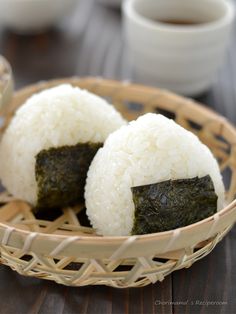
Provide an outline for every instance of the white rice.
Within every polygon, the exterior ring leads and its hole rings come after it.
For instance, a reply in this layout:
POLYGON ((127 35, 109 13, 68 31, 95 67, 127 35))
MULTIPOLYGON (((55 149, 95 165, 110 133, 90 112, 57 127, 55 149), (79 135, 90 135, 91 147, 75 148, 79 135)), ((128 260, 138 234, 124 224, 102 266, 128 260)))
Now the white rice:
POLYGON ((218 211, 223 207, 224 197, 224 187, 217 162, 210 151, 195 135, 178 125, 173 121, 168 119, 161 115, 151 114, 147 114, 134 121, 111 134, 106 141, 104 147, 99 150, 94 159, 89 169, 85 191, 87 213, 94 228, 102 235, 129 235, 133 226, 134 208, 132 197, 131 187, 155 183, 171 179, 191 178, 196 176, 201 177, 209 174, 213 181, 215 190, 218 197, 218 211))
POLYGON ((84 90, 67 85, 61 85, 56 87, 43 91, 29 98, 23 106, 19 108, 3 136, 0 146, 0 176, 3 184, 7 189, 11 193, 16 197, 35 204, 37 199, 37 187, 35 177, 35 157, 42 149, 46 149, 68 145, 75 145, 79 143, 94 142, 104 142, 108 135, 126 123, 119 113, 109 104, 101 98, 84 90))

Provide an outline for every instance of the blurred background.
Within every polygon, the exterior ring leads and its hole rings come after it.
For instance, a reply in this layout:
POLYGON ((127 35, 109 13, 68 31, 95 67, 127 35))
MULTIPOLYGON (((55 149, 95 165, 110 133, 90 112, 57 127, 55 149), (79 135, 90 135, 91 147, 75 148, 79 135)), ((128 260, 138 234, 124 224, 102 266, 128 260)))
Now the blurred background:
MULTIPOLYGON (((7 58, 13 69, 16 89, 37 81, 61 77, 74 76, 100 76, 111 79, 135 81, 127 51, 123 38, 120 0, 70 0, 70 8, 65 8, 65 15, 60 12, 56 13, 59 18, 55 18, 57 21, 53 27, 49 27, 45 31, 37 33, 37 31, 29 32, 15 26, 10 28, 3 24, 4 18, 0 18, 0 54, 7 58)), ((232 40, 224 66, 218 75, 212 88, 197 99, 216 110, 236 124, 236 112, 235 108, 236 98, 236 62, 235 58, 236 44, 236 29, 234 25, 232 40)), ((19 2, 15 0, 8 1, 0 0, 0 16, 9 16, 8 25, 12 18, 16 20, 11 10, 7 13, 6 6, 9 10, 9 3, 19 2), (1 3, 5 4, 5 11, 1 8, 1 3)), ((64 0, 53 0, 54 5, 61 6, 64 0)), ((53 1, 43 0, 47 8, 47 3, 53 1)), ((20 27, 25 19, 18 21, 20 27)), ((28 0, 20 0, 21 3, 30 1, 28 0)), ((48 11, 56 9, 52 7, 48 11)))

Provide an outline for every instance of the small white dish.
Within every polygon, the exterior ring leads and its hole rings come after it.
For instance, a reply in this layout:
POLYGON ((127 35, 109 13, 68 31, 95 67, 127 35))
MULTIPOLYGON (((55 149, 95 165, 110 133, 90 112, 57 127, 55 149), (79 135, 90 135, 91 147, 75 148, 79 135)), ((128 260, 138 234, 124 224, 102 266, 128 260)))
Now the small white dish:
POLYGON ((60 20, 65 15, 70 12, 73 8, 80 0, 0 0, 0 25, 8 27, 19 33, 31 33, 40 32, 45 29, 51 26, 60 20))
POLYGON ((133 65, 135 80, 144 83, 170 89, 175 92, 191 96, 197 95, 208 89, 214 81, 217 71, 223 62, 226 49, 229 43, 230 32, 234 19, 235 10, 233 5, 230 1, 218 0, 126 0, 123 5, 124 25, 125 35, 130 55, 133 65), (190 21, 197 24, 184 25, 164 23, 162 21, 190 21))
MULTIPOLYGON (((11 67, 7 60, 2 56, 0 54, 0 114, 5 111, 8 104, 9 103, 13 93, 14 87, 14 83, 12 71, 11 67)), ((1 123, 0 121, 0 125, 1 127, 1 123)))

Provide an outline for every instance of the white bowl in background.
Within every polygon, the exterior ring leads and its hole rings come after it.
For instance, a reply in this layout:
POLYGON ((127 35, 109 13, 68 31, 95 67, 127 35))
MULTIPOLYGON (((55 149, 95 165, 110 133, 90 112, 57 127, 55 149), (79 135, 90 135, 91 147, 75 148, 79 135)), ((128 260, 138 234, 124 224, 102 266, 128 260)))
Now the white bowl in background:
POLYGON ((235 10, 233 4, 229 1, 219 0, 127 0, 123 3, 124 26, 125 36, 129 52, 133 65, 134 73, 136 81, 169 89, 178 93, 193 96, 201 93, 209 88, 214 81, 217 71, 223 62, 226 49, 229 42, 231 27, 233 23, 235 10), (190 20, 200 24, 188 25, 177 25, 158 22, 159 20, 190 20))
POLYGON ((69 13, 80 0, 0 0, 0 25, 8 27, 19 33, 30 33, 39 32, 51 26, 60 20, 65 15, 69 13))

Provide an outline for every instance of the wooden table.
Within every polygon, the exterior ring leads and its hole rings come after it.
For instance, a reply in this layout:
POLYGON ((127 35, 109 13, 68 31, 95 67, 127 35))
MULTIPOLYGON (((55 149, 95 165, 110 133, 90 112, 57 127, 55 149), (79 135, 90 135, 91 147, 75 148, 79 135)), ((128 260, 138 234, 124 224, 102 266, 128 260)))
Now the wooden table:
MULTIPOLYGON (((161 283, 137 289, 118 290, 107 287, 97 287, 71 288, 58 285, 54 283, 31 278, 24 278, 4 266, 0 266, 0 314, 51 313, 113 313, 130 313, 134 314, 165 313, 220 313, 231 314, 236 313, 236 231, 235 227, 230 233, 215 249, 210 255, 195 264, 189 269, 181 270, 168 277, 161 283)), ((6 56, 13 67, 17 88, 36 81, 75 75, 83 76, 88 75, 119 79, 132 79, 129 61, 126 57, 125 49, 122 42, 121 21, 120 12, 95 3, 94 0, 84 0, 70 18, 62 22, 57 28, 36 36, 24 36, 16 35, 7 30, 0 30, 0 53, 6 56)), ((214 109, 236 124, 236 61, 234 55, 236 48, 236 33, 234 33, 234 41, 228 54, 225 66, 219 74, 215 84, 210 91, 198 99, 214 109)))

